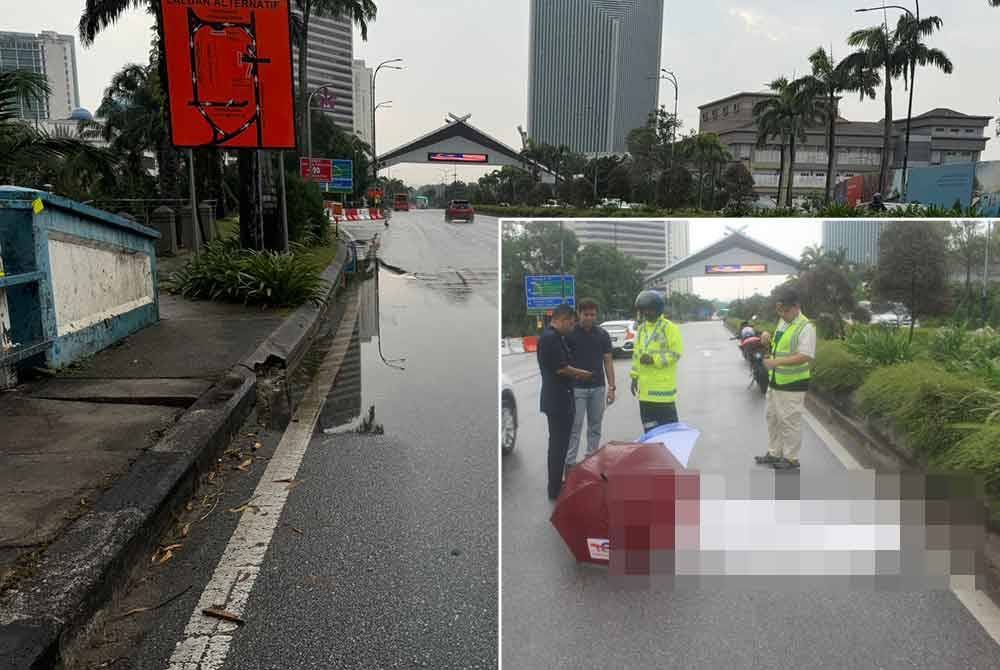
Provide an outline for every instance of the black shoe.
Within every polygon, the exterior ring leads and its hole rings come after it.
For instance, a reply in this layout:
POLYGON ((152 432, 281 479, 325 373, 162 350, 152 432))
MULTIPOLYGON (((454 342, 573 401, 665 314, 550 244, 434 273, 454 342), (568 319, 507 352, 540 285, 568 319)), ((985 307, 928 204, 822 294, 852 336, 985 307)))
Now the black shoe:
POLYGON ((783 458, 778 461, 772 464, 772 467, 777 470, 799 470, 800 465, 798 460, 791 460, 783 458))
POLYGON ((770 454, 766 454, 762 456, 755 456, 755 460, 757 464, 768 465, 772 465, 784 460, 780 457, 774 456, 770 454))

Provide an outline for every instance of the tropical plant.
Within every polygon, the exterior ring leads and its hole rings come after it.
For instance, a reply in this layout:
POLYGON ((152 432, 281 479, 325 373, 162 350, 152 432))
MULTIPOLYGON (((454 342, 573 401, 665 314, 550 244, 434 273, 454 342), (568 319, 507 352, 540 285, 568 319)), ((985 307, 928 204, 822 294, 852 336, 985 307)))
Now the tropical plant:
POLYGON ((884 97, 883 137, 880 165, 879 191, 887 192, 890 166, 890 142, 893 115, 892 98, 892 80, 903 76, 908 62, 908 55, 900 41, 902 36, 898 31, 890 31, 883 24, 853 31, 848 38, 848 44, 859 49, 846 57, 843 62, 844 67, 855 72, 884 70, 882 78, 884 97))
POLYGON ((192 259, 182 268, 171 275, 166 282, 167 289, 192 299, 204 299, 274 306, 293 306, 321 300, 325 283, 320 277, 321 269, 308 262, 299 254, 241 249, 235 240, 228 241, 216 240, 206 246, 200 255, 192 259))
POLYGON ((794 84, 784 77, 780 77, 770 82, 769 87, 774 94, 756 103, 753 108, 753 115, 758 127, 757 146, 762 148, 767 146, 773 138, 778 138, 780 145, 778 196, 777 203, 781 205, 781 192, 785 174, 786 145, 788 149, 787 191, 786 205, 791 207, 794 182, 795 149, 797 140, 805 141, 807 128, 817 124, 820 115, 818 102, 810 91, 794 84))
POLYGON ((681 153, 685 159, 694 162, 697 168, 697 207, 702 210, 706 173, 711 181, 711 200, 714 196, 717 169, 726 162, 732 160, 732 156, 722 143, 718 135, 714 133, 700 133, 685 138, 681 145, 681 153))
POLYGON ((875 98, 875 87, 881 82, 878 74, 873 69, 857 66, 851 67, 845 62, 837 63, 823 48, 819 47, 808 57, 813 71, 794 82, 806 95, 822 102, 820 111, 827 124, 827 167, 823 201, 828 204, 832 198, 836 167, 836 123, 839 116, 839 100, 842 93, 849 92, 858 92, 862 100, 866 97, 875 98))
POLYGON ((918 19, 907 14, 900 18, 897 29, 900 34, 900 47, 908 63, 909 69, 903 68, 904 83, 909 87, 908 105, 906 120, 903 168, 905 172, 907 166, 911 127, 913 92, 915 72, 917 66, 934 66, 949 75, 953 70, 953 64, 944 52, 938 49, 928 47, 920 38, 930 36, 935 30, 940 29, 943 23, 939 17, 935 16, 918 19))
POLYGON ((105 152, 90 145, 78 133, 49 132, 20 119, 16 111, 18 107, 26 101, 40 103, 49 93, 49 87, 44 75, 20 70, 0 71, 0 180, 32 186, 41 186, 52 171, 53 163, 77 155, 86 155, 91 167, 102 168, 108 164, 108 156, 105 152))
POLYGON ((860 326, 852 329, 846 340, 846 350, 869 365, 878 366, 885 366, 908 362, 914 359, 914 351, 910 340, 903 335, 887 328, 876 326, 860 326))

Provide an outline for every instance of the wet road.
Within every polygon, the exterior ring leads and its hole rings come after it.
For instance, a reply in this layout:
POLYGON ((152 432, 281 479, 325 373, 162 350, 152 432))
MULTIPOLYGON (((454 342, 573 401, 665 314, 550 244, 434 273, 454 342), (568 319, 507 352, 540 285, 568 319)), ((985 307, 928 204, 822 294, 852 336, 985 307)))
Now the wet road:
POLYGON ((256 454, 250 473, 234 472, 227 462, 218 503, 202 522, 203 499, 194 499, 193 525, 173 561, 148 568, 118 606, 120 612, 184 594, 152 615, 131 616, 103 636, 78 667, 163 668, 174 670, 313 668, 497 668, 497 353, 496 222, 482 217, 473 224, 445 224, 441 212, 416 212, 395 217, 387 235, 381 223, 350 224, 351 233, 360 240, 380 232, 385 261, 409 272, 380 271, 377 281, 358 282, 346 293, 292 386, 301 403, 286 431, 258 431, 248 424, 234 460, 256 454), (239 614, 245 623, 240 627, 203 616, 200 609, 216 604, 239 614), (257 439, 263 445, 255 453, 247 446, 257 439), (98 665, 119 658, 113 666, 98 665))
MULTIPOLYGON (((800 582, 799 587, 777 591, 751 587, 731 577, 721 589, 716 581, 701 588, 669 588, 658 582, 636 591, 608 578, 607 569, 577 565, 548 520, 552 507, 545 494, 546 426, 538 408, 539 378, 534 354, 504 356, 501 367, 514 383, 520 410, 518 445, 502 462, 502 608, 504 668, 626 667, 631 668, 1000 668, 1000 648, 952 591, 897 592, 838 588, 829 583, 800 582)), ((681 420, 702 431, 689 466, 705 473, 720 473, 733 483, 757 468, 750 460, 766 446, 763 397, 754 389, 748 391, 746 367, 721 322, 683 324, 686 353, 679 370, 679 413, 681 420)), ((603 440, 632 440, 642 433, 637 403, 629 392, 628 359, 615 360, 619 399, 605 414, 603 440)), ((803 476, 844 474, 845 466, 833 451, 841 447, 815 420, 807 420, 801 454, 803 476)))

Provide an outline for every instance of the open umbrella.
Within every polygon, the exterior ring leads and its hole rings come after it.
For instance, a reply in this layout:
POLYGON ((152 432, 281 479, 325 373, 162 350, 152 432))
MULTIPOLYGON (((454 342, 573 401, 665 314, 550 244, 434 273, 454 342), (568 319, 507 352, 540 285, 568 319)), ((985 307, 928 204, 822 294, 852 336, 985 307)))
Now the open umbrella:
POLYGON ((610 442, 589 456, 572 470, 564 486, 550 520, 562 537, 577 561, 613 566, 630 573, 648 573, 653 552, 672 552, 686 543, 678 541, 678 529, 697 527, 699 486, 697 473, 688 470, 661 444, 610 442))
POLYGON ((637 442, 645 444, 659 443, 666 447, 682 466, 686 468, 696 442, 700 434, 698 430, 683 423, 678 422, 658 426, 652 429, 639 438, 637 442))

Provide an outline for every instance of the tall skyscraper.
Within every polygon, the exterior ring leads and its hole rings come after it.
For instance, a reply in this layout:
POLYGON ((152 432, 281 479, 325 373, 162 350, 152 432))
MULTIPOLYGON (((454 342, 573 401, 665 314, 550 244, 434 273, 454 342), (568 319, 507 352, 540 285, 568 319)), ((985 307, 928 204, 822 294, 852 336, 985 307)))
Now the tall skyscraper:
POLYGON ((848 262, 860 265, 877 265, 879 255, 879 241, 881 233, 887 223, 883 221, 824 221, 822 225, 822 248, 832 251, 845 250, 848 262))
POLYGON ((372 68, 367 67, 364 60, 354 59, 353 64, 353 81, 354 97, 353 101, 354 123, 354 133, 361 139, 369 144, 371 143, 373 116, 371 96, 372 90, 371 84, 372 68))
POLYGON ((45 75, 50 88, 50 94, 40 105, 38 101, 23 100, 15 109, 19 117, 30 120, 68 119, 79 104, 79 89, 74 36, 44 31, 37 35, 28 33, 0 32, 0 71, 23 70, 45 75))
MULTIPOLYGON (((316 95, 313 100, 313 109, 321 108, 327 111, 333 121, 343 129, 353 133, 354 125, 353 37, 353 25, 347 17, 327 17, 311 16, 309 24, 309 40, 307 62, 309 92, 323 85, 328 85, 323 93, 316 95)), ((293 47, 293 72, 298 82, 298 49, 293 47)))
MULTIPOLYGON (((644 278, 689 255, 689 234, 687 221, 631 221, 611 218, 596 220, 566 221, 565 225, 573 230, 582 247, 591 244, 609 244, 628 256, 644 263, 643 274, 644 278)), ((672 292, 691 292, 691 278, 675 279, 658 288, 672 292)))
POLYGON ((528 100, 528 135, 536 141, 557 145, 565 144, 575 151, 586 153, 622 152, 626 150, 626 137, 630 131, 644 125, 657 104, 659 80, 649 78, 659 73, 664 0, 532 0, 530 11, 530 52, 528 100))

